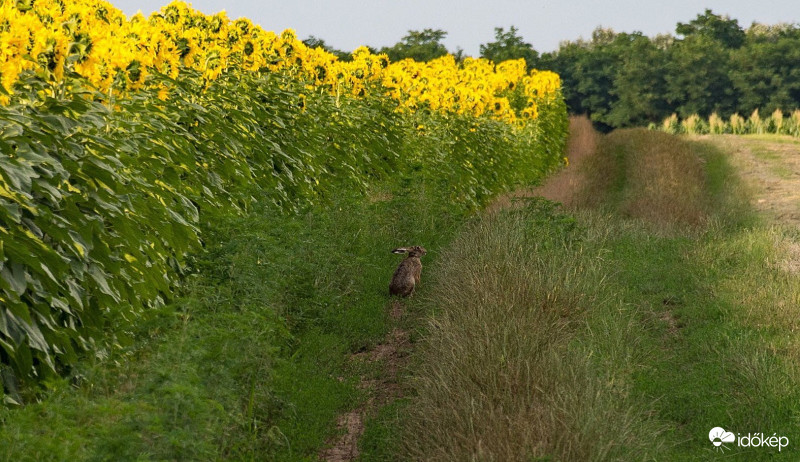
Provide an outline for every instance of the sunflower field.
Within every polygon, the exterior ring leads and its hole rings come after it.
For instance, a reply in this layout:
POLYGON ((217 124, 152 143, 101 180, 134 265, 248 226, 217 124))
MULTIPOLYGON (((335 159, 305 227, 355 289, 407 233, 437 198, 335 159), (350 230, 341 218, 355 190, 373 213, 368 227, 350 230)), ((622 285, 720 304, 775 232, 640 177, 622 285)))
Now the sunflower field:
POLYGON ((187 272, 187 257, 202 251, 204 224, 227 215, 247 214, 255 202, 294 213, 343 189, 365 191, 374 183, 401 177, 415 177, 474 211, 496 194, 533 182, 562 163, 567 123, 558 75, 549 72, 526 72, 524 59, 495 64, 483 59, 444 57, 425 63, 408 60, 393 62, 362 47, 346 62, 320 48, 308 48, 290 29, 279 34, 265 31, 247 19, 230 20, 224 13, 207 16, 178 1, 147 17, 138 14, 128 18, 109 3, 97 0, 0 0, 0 373, 0 381, 24 385, 67 373, 77 359, 88 354, 101 358, 129 341, 131 327, 172 299, 187 272))
MULTIPOLYGON (((179 78, 182 70, 197 70, 209 82, 228 71, 284 71, 309 83, 311 88, 323 88, 338 94, 345 92, 358 96, 374 91, 387 93, 403 107, 413 110, 422 107, 478 116, 488 112, 497 119, 513 122, 519 117, 537 118, 537 97, 555 94, 560 88, 558 76, 550 71, 526 73, 524 59, 495 64, 486 60, 468 58, 459 66, 451 55, 426 63, 416 63, 412 59, 390 64, 386 55, 373 55, 365 46, 355 50, 351 61, 340 61, 326 50, 309 48, 289 29, 278 35, 263 30, 246 19, 229 20, 223 12, 209 17, 181 2, 174 2, 146 19, 139 13, 128 20, 121 12, 103 0, 38 0, 16 1, 5 0, 0 7, 0 83, 9 90, 24 71, 35 71, 57 81, 63 80, 68 69, 83 77, 101 92, 121 94, 147 86, 150 73, 161 73, 173 79, 179 78), (520 90, 520 106, 512 109, 509 96, 517 86, 520 90)), ((168 96, 169 86, 161 86, 163 99, 168 96)))

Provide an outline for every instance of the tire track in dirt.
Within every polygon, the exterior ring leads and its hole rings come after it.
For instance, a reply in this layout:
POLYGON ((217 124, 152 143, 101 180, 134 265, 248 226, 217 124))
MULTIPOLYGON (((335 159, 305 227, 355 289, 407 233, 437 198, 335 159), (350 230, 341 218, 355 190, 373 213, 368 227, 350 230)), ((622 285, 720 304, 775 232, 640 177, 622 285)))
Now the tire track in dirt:
MULTIPOLYGON (((337 420, 337 428, 342 435, 330 441, 319 455, 319 459, 329 462, 343 462, 356 460, 359 456, 358 442, 364 431, 366 420, 375 415, 380 408, 403 396, 403 390, 398 380, 399 371, 405 367, 411 349, 409 333, 405 330, 395 326, 387 335, 383 342, 375 346, 372 350, 353 354, 349 357, 350 361, 380 362, 380 373, 377 379, 360 378, 359 388, 367 392, 368 396, 367 400, 357 408, 341 415, 337 420)), ((404 313, 404 305, 398 300, 392 300, 389 313, 394 323, 398 324, 404 313)))
POLYGON ((699 140, 711 142, 725 152, 740 176, 752 193, 751 206, 776 224, 787 224, 800 228, 800 140, 783 136, 755 137, 731 135, 699 136, 699 140))
POLYGON ((569 122, 569 137, 566 148, 568 163, 567 167, 552 175, 540 186, 533 188, 525 188, 500 196, 486 208, 486 212, 491 214, 514 205, 515 200, 540 196, 552 201, 561 203, 565 208, 571 208, 579 199, 579 195, 585 180, 581 167, 585 160, 595 153, 601 136, 592 126, 591 122, 586 116, 571 116, 569 122))
MULTIPOLYGON (((800 230, 800 140, 794 137, 773 135, 767 136, 705 135, 696 138, 714 144, 729 156, 730 161, 749 190, 751 197, 751 206, 774 225, 783 225, 800 230)), ((785 236, 776 240, 775 244, 782 257, 779 265, 785 271, 792 274, 800 274, 800 237, 785 236)))

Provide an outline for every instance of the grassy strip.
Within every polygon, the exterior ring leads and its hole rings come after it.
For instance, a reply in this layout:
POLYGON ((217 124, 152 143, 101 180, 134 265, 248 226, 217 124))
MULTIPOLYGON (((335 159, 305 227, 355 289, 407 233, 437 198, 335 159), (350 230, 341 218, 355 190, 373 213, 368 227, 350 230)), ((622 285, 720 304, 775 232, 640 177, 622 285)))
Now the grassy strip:
POLYGON ((705 145, 640 130, 618 132, 602 140, 596 158, 587 163, 585 200, 572 219, 537 201, 521 209, 485 217, 461 233, 440 258, 441 269, 426 302, 433 314, 419 356, 420 366, 413 378, 417 394, 408 407, 411 416, 400 421, 405 430, 402 449, 420 460, 694 460, 717 456, 707 433, 717 425, 738 434, 785 435, 791 443, 788 448, 742 448, 728 444, 724 455, 734 460, 770 460, 779 455, 793 461, 800 453, 796 420, 800 412, 797 326, 800 286, 782 251, 797 245, 797 231, 762 225, 747 208, 744 194, 722 154, 705 145))
POLYGON ((333 204, 293 217, 263 210, 246 218, 220 221, 207 232, 208 251, 193 263, 198 274, 191 277, 188 296, 139 330, 140 341, 132 358, 120 357, 116 367, 109 361, 81 365, 79 384, 63 380, 50 382, 48 399, 17 409, 0 409, 0 460, 213 460, 313 460, 334 430, 335 416, 366 399, 358 388, 359 377, 378 373, 378 366, 370 363, 355 366, 345 360, 350 353, 366 349, 382 340, 392 323, 386 312, 386 289, 397 259, 388 250, 398 245, 423 244, 433 251, 426 257, 426 266, 436 261, 436 249, 445 244, 465 215, 419 184, 412 182, 401 188, 371 192, 369 201, 355 194, 340 196, 333 204))
POLYGON ((524 209, 487 216, 461 234, 441 259, 442 270, 428 301, 435 314, 429 325, 430 334, 421 347, 421 367, 415 378, 417 392, 406 427, 405 448, 418 460, 530 460, 548 455, 557 460, 614 460, 655 453, 650 438, 661 429, 647 419, 646 408, 629 393, 628 373, 644 354, 631 307, 623 304, 606 279, 605 261, 607 252, 592 240, 603 238, 578 227, 571 218, 557 214, 545 203, 535 202, 524 209))
MULTIPOLYGON (((712 200, 710 225, 695 239, 660 239, 653 242, 647 252, 666 257, 667 264, 657 266, 655 259, 642 259, 641 268, 636 268, 619 258, 621 279, 648 311, 666 324, 668 336, 650 335, 668 353, 653 357, 637 377, 637 386, 647 395, 657 399, 658 416, 670 423, 674 440, 673 457, 678 460, 692 460, 712 449, 705 436, 712 427, 719 426, 738 434, 759 433, 785 435, 792 443, 799 440, 796 422, 800 409, 800 374, 797 365, 796 322, 800 297, 800 284, 789 266, 784 264, 785 248, 798 240, 797 231, 790 228, 765 226, 746 206, 746 191, 732 174, 722 154, 709 145, 692 143, 692 147, 706 162, 709 196, 712 200)), ((734 460, 771 460, 779 455, 775 448, 740 448, 729 444, 725 455, 734 460)), ((782 450, 780 455, 789 460, 797 459, 800 448, 795 444, 782 450)))

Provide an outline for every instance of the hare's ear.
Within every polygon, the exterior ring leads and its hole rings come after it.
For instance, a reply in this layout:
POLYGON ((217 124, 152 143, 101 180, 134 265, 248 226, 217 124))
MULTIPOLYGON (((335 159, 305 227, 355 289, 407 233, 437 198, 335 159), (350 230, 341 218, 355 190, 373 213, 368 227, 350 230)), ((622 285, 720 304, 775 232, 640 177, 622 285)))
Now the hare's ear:
POLYGON ((407 248, 403 247, 399 248, 397 248, 392 250, 391 253, 400 254, 407 253, 409 250, 407 248))

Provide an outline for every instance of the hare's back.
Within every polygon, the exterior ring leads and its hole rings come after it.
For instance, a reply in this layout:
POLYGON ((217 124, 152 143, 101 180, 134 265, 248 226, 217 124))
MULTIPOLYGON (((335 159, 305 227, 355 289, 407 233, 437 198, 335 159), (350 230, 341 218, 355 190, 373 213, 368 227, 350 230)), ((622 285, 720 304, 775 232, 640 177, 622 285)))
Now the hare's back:
POLYGON ((410 294, 414 289, 415 283, 416 266, 407 259, 400 263, 393 276, 390 285, 390 294, 406 296, 410 294))

